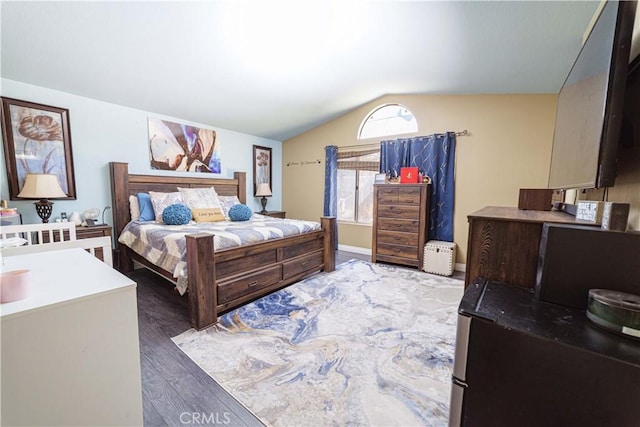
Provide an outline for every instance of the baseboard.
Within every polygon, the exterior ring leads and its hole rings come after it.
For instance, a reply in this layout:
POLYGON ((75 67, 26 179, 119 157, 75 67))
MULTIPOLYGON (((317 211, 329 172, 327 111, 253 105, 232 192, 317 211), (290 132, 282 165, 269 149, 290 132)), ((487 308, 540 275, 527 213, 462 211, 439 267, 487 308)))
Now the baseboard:
MULTIPOLYGON (((338 244, 338 250, 348 252, 371 256, 372 254, 371 249, 346 245, 338 244)), ((455 271, 466 272, 466 263, 456 263, 454 267, 455 271)))
POLYGON ((372 252, 370 248, 366 248, 351 246, 339 244, 338 246, 338 250, 371 256, 372 252))

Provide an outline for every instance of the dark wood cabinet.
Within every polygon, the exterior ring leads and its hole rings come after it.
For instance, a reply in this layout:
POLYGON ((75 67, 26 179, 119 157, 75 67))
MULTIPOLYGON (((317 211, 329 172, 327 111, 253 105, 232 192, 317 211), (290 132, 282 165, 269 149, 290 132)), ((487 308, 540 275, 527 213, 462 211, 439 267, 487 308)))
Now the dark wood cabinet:
POLYGON ((372 262, 386 262, 406 265, 419 268, 423 265, 424 246, 427 240, 428 224, 429 184, 374 184, 374 196, 372 258, 372 262))
POLYGON ((543 211, 523 210, 513 207, 486 207, 468 215, 469 226, 468 245, 465 281, 465 289, 478 277, 498 281, 525 288, 534 288, 535 286, 541 236, 544 223, 557 223, 579 225, 595 225, 584 221, 576 220, 574 216, 558 211, 543 211))

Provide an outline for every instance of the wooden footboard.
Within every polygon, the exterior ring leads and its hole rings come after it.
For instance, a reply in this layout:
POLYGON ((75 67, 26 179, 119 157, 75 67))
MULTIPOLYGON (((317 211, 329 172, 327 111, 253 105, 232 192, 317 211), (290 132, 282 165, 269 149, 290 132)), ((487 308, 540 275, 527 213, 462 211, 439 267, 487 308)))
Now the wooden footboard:
MULTIPOLYGON (((215 252, 213 235, 207 234, 186 235, 188 288, 191 325, 197 329, 203 329, 215 323, 220 313, 239 306, 304 278, 319 271, 329 272, 335 270, 335 238, 336 218, 324 216, 321 220, 322 230, 219 251, 215 252)), ((149 175, 132 175, 128 173, 128 163, 111 162, 110 169, 116 254, 118 268, 125 273, 131 271, 135 260, 169 280, 173 280, 172 274, 150 263, 125 246, 117 244, 117 239, 125 225, 130 221, 128 197, 141 191, 176 191, 176 187, 199 187, 214 186, 220 195, 237 195, 241 202, 246 203, 246 177, 244 172, 236 172, 233 179, 189 178, 149 175)))
POLYGON ((335 225, 335 218, 322 217, 322 230, 310 233, 214 252, 213 236, 204 234, 187 236, 187 265, 191 323, 194 328, 202 329, 216 323, 219 313, 232 309, 321 271, 329 272, 335 270, 335 242, 333 230, 335 225))

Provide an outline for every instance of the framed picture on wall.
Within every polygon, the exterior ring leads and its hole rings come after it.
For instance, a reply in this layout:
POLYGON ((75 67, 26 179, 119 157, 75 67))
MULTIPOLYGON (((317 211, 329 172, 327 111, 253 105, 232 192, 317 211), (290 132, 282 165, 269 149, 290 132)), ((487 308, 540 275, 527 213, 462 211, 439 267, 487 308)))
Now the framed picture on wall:
POLYGON ((59 199, 76 199, 76 192, 69 126, 69 114, 67 109, 43 105, 20 100, 2 97, 2 127, 5 158, 10 200, 19 200, 17 196, 21 191, 28 173, 56 175, 61 188, 68 197, 59 199))
POLYGON ((155 169, 182 172, 221 173, 220 143, 216 139, 216 132, 211 129, 202 128, 182 123, 177 123, 156 118, 148 118, 149 150, 151 157, 151 168, 155 169))
POLYGON ((272 190, 272 149, 268 147, 253 145, 253 161, 254 183, 254 196, 258 195, 257 194, 258 185, 262 183, 266 183, 269 185, 269 189, 272 190))

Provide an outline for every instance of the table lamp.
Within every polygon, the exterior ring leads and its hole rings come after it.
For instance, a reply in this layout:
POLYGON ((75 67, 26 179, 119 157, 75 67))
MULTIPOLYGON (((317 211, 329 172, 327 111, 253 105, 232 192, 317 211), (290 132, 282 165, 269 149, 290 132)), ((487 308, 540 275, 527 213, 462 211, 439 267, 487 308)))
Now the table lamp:
POLYGON ((26 177, 24 185, 17 197, 29 199, 41 199, 37 202, 34 202, 37 214, 41 218, 43 223, 48 223, 52 210, 53 203, 46 199, 51 198, 62 198, 67 196, 59 185, 56 175, 50 174, 34 174, 28 173, 26 177))
POLYGON ((259 214, 265 214, 267 213, 266 208, 267 201, 266 197, 268 196, 272 196, 272 192, 271 191, 268 183, 259 183, 257 187, 256 193, 255 196, 258 197, 262 197, 261 200, 262 210, 259 214))

